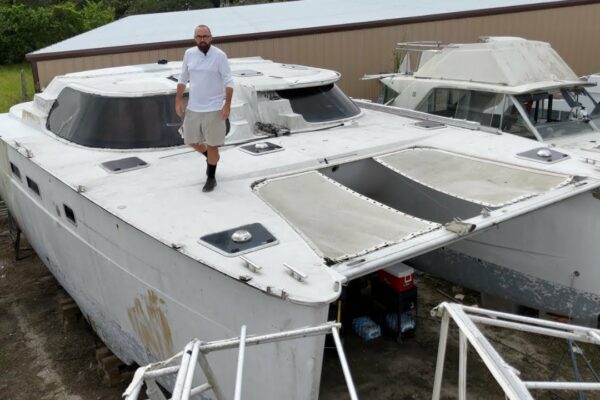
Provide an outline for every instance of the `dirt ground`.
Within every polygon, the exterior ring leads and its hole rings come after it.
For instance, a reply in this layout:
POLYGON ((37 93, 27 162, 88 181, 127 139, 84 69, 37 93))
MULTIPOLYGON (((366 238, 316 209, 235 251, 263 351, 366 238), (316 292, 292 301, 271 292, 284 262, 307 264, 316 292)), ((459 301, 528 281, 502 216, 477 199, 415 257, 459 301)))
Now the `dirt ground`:
MULTIPOLYGON (((17 262, 4 215, 0 215, 0 399, 83 400, 119 399, 127 383, 105 387, 96 369, 95 349, 99 344, 93 332, 83 320, 66 330, 59 309, 60 288, 39 259, 33 254, 17 262)), ((419 295, 417 336, 400 343, 384 337, 365 343, 347 329, 344 339, 344 345, 360 399, 403 400, 430 399, 431 395, 437 350, 440 321, 428 315, 431 308, 453 296, 457 289, 448 283, 422 275, 418 279, 419 295)), ((508 362, 520 371, 525 380, 548 380, 554 373, 565 379, 572 379, 573 373, 569 359, 565 357, 560 368, 561 358, 566 355, 566 344, 564 340, 545 339, 499 330, 488 329, 495 347, 508 362)), ((468 363, 468 399, 505 399, 498 385, 474 352, 470 351, 468 363)), ((349 399, 337 356, 333 350, 326 350, 320 400, 349 399)), ((442 400, 457 399, 458 363, 458 331, 453 327, 450 336, 442 400)), ((578 398, 575 392, 558 392, 542 394, 538 392, 536 398, 553 400, 578 398)), ((591 359, 595 368, 600 372, 600 360, 598 347, 584 347, 586 356, 591 359)), ((464 299, 468 305, 478 302, 476 294, 467 292, 464 299)), ((582 374, 588 380, 593 379, 581 361, 582 374)), ((600 399, 599 395, 588 392, 585 399, 600 399)))

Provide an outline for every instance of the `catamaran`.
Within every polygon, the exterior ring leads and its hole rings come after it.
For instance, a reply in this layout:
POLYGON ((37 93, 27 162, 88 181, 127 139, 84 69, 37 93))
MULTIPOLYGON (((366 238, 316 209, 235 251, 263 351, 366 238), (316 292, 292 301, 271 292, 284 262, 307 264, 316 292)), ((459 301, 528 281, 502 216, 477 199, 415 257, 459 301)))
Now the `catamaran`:
MULTIPOLYGON (((487 131, 474 123, 460 122, 349 99, 337 86, 339 72, 254 58, 230 59, 235 85, 229 130, 219 165, 219 187, 212 193, 203 193, 205 158, 182 144, 174 103, 180 61, 96 70, 58 76, 33 101, 14 106, 0 117, 0 194, 41 259, 71 295, 102 340, 122 361, 143 365, 170 357, 194 337, 207 341, 236 336, 243 324, 250 335, 280 332, 325 323, 331 303, 338 298, 346 282, 474 235, 483 247, 495 246, 490 263, 509 255, 521 263, 498 263, 506 266, 498 278, 514 272, 531 285, 512 290, 543 298, 537 289, 545 284, 572 290, 586 302, 576 303, 578 315, 597 319, 600 281, 595 264, 600 252, 594 241, 600 230, 597 193, 600 181, 591 176, 591 168, 558 149, 541 149, 537 142, 487 131)), ((324 337, 309 337, 248 350, 244 380, 245 399, 313 399, 318 397, 324 337)), ((209 354, 211 368, 217 376, 235 376, 235 351, 209 354)), ((231 397, 235 382, 219 382, 224 396, 231 397)), ((175 382, 166 379, 160 382, 171 391, 175 382)))

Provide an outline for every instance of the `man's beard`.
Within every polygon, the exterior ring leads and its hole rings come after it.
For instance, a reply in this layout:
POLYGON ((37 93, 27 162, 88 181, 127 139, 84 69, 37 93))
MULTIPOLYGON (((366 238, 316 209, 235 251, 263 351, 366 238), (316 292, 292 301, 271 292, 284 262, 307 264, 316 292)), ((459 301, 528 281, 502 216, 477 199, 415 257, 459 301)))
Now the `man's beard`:
POLYGON ((210 47, 210 44, 198 44, 197 46, 201 52, 202 51, 205 55, 207 53, 210 47))

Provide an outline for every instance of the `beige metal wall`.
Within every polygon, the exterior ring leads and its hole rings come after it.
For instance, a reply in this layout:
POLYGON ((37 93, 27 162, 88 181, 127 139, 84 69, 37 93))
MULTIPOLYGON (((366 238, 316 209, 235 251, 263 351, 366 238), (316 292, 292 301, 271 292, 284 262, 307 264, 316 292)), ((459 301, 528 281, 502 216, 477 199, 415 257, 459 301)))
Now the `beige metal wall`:
MULTIPOLYGON (((282 62, 302 64, 330 68, 341 72, 343 76, 340 85, 351 96, 359 98, 376 98, 379 88, 376 81, 360 81, 360 77, 367 73, 389 72, 393 69, 395 44, 400 41, 437 40, 444 42, 474 42, 481 36, 517 36, 549 42, 579 75, 600 72, 600 53, 597 42, 600 37, 600 4, 580 6, 458 19, 355 30, 229 43, 219 45, 230 57, 253 56, 257 55, 282 62)), ((153 62, 161 58, 172 60, 181 59, 184 49, 170 49, 45 61, 38 62, 38 73, 42 86, 48 83, 52 76, 66 72, 119 65, 153 62)))

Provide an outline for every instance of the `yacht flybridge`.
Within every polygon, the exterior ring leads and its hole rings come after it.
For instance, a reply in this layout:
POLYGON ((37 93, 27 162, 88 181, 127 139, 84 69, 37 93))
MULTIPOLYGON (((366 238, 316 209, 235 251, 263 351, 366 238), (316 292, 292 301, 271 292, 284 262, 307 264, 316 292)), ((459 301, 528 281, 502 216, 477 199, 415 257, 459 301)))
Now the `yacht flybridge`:
MULTIPOLYGON (((476 124, 449 120, 348 99, 335 84, 340 74, 328 70, 276 63, 258 58, 231 59, 235 85, 229 133, 221 154, 218 190, 203 194, 204 159, 182 144, 173 102, 181 63, 154 64, 89 71, 57 77, 42 94, 0 116, 0 194, 41 259, 73 297, 99 335, 120 359, 142 365, 170 357, 194 336, 207 340, 235 336, 243 324, 251 335, 317 325, 326 321, 329 304, 339 297, 344 282, 473 235, 469 250, 495 268, 487 271, 500 288, 508 275, 517 286, 504 288, 506 293, 528 296, 528 304, 551 302, 556 293, 540 292, 540 288, 554 288, 565 296, 555 311, 570 305, 574 315, 594 321, 598 318, 600 278, 595 271, 600 249, 595 242, 600 229, 597 193, 600 181, 591 176, 594 168, 572 159, 568 154, 518 137, 487 132, 476 124)), ((248 351, 246 363, 261 367, 248 369, 244 376, 245 397, 265 399, 310 399, 318 396, 324 338, 312 337, 248 351)), ((235 352, 210 355, 212 368, 218 376, 235 376, 235 352)), ((221 390, 230 397, 233 383, 221 382, 221 390)))
POLYGON ((390 105, 416 110, 442 116, 473 121, 500 131, 571 149, 582 157, 588 157, 592 160, 600 160, 600 108, 596 99, 588 93, 587 88, 594 90, 595 82, 579 78, 559 55, 547 43, 512 37, 486 37, 475 43, 441 45, 436 42, 399 43, 398 49, 404 57, 398 74, 372 75, 366 77, 379 78, 389 91, 390 105))

